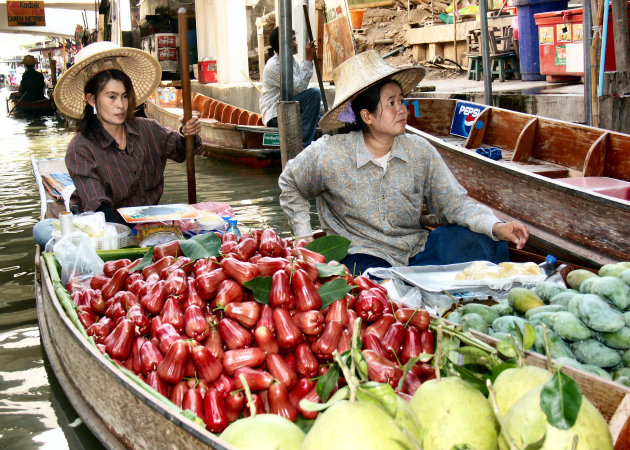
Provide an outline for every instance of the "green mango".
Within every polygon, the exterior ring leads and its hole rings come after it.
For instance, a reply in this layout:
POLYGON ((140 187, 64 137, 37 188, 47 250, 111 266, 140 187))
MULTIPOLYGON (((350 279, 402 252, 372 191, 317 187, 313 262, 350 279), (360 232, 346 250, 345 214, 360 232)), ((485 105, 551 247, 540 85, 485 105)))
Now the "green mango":
POLYGON ((595 339, 592 338, 587 340, 575 342, 571 344, 571 348, 577 360, 585 364, 592 364, 599 367, 611 367, 621 362, 621 357, 618 352, 606 346, 595 339))
POLYGON ((599 296, 610 302, 619 308, 625 310, 630 307, 630 286, 626 285, 621 279, 613 276, 606 276, 597 278, 591 285, 591 293, 599 296))
POLYGON ((510 305, 506 303, 499 303, 490 307, 495 311, 498 312, 499 316, 513 315, 514 311, 510 305))
POLYGON ((590 271, 583 269, 578 269, 570 272, 569 273, 566 278, 567 284, 570 288, 574 289, 579 290, 582 283, 587 279, 598 275, 590 271))
POLYGON ((534 314, 528 318, 529 322, 533 326, 543 323, 547 326, 548 330, 553 327, 553 318, 556 312, 539 312, 541 313, 534 314))
MULTIPOLYGON (((557 359, 561 357, 565 357, 575 359, 575 358, 570 348, 564 340, 556 334, 553 330, 548 328, 547 330, 547 334, 549 342, 550 353, 552 358, 557 359)), ((536 325, 534 328, 536 332, 535 350, 539 353, 545 355, 545 350, 543 333, 541 325, 536 325)))
POLYGON ((482 317, 487 324, 491 324, 494 320, 500 316, 499 312, 486 305, 474 303, 469 303, 460 308, 460 310, 464 316, 468 314, 473 313, 477 314, 482 317))
POLYGON ((549 305, 554 305, 559 304, 565 306, 565 309, 568 305, 569 301, 574 295, 580 293, 577 291, 572 289, 568 289, 552 297, 549 301, 549 305))
POLYGON ((579 288, 579 292, 584 294, 588 294, 591 293, 591 286, 594 281, 600 277, 594 276, 584 280, 580 285, 579 288))
POLYGON ((623 281, 626 285, 630 286, 630 269, 626 269, 619 275, 619 279, 623 281))
POLYGON ((549 281, 543 281, 536 286, 535 291, 536 294, 543 302, 548 303, 552 297, 566 290, 566 287, 560 284, 549 281))
POLYGON ((567 308, 562 305, 556 304, 554 305, 546 305, 535 308, 529 309, 525 314, 525 318, 529 319, 533 316, 545 312, 551 312, 566 311, 567 308))
POLYGON ((468 313, 462 317, 461 322, 463 331, 468 331, 469 329, 473 329, 482 333, 487 334, 488 332, 488 324, 483 317, 478 314, 474 313, 468 313))
POLYGON ((619 330, 615 332, 611 332, 607 333, 605 332, 600 333, 596 336, 598 340, 607 346, 616 349, 626 350, 630 348, 630 327, 624 327, 619 330))
POLYGON ((574 341, 585 340, 592 337, 593 333, 579 318, 567 311, 556 312, 553 318, 553 330, 561 337, 566 340, 574 341))
POLYGON ((578 307, 579 313, 579 318, 590 328, 596 331, 605 332, 614 332, 619 330, 625 326, 625 322, 621 313, 613 309, 603 300, 599 296, 592 294, 585 294, 580 300, 578 307))
POLYGON ((600 277, 610 276, 617 277, 624 271, 630 268, 630 262, 617 262, 619 263, 608 264, 604 265, 600 268, 598 273, 600 277))
POLYGON ((536 293, 524 288, 516 287, 510 290, 508 294, 508 300, 509 304, 517 313, 522 314, 526 313, 530 309, 545 305, 544 304, 543 300, 536 295, 536 293))
POLYGON ((521 317, 513 316, 503 316, 498 318, 492 323, 492 327, 495 332, 503 332, 512 334, 516 337, 516 327, 518 327, 522 334, 524 329, 524 324, 528 322, 521 317))
POLYGON ((462 316, 461 312, 458 311, 460 310, 456 310, 452 312, 446 317, 446 320, 456 323, 461 323, 462 316))

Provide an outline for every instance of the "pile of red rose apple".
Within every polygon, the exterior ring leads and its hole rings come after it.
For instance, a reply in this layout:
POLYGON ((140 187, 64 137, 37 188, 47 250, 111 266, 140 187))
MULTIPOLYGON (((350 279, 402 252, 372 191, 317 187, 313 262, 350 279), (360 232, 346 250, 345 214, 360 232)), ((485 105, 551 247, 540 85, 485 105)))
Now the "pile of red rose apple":
MULTIPOLYGON (((208 430, 217 434, 241 416, 249 415, 240 374, 244 376, 259 412, 275 413, 295 422, 299 414, 312 420, 319 413, 304 411, 298 406, 302 397, 317 403, 316 380, 328 371, 334 349, 341 354, 350 349, 353 325, 357 317, 362 318, 361 340, 370 380, 398 386, 406 362, 422 353, 433 354, 434 338, 428 327, 430 318, 426 310, 401 307, 390 301, 383 287, 362 276, 353 277, 345 266, 338 267, 338 275, 321 278, 317 265, 327 264, 325 257, 304 247, 305 241, 294 242, 279 237, 271 228, 244 234, 240 240, 232 232, 223 235, 219 256, 194 261, 182 255, 178 240, 153 247, 153 263, 134 272, 140 260, 121 259, 104 263, 104 274, 93 276, 87 289, 74 289, 71 293, 80 320, 101 351, 137 375, 181 408, 191 410, 204 420, 208 430), (346 280, 349 292, 323 308, 318 287, 338 277, 346 280), (258 301, 244 284, 258 277, 272 277, 267 304, 258 301)), ((406 375, 400 395, 412 395, 422 382, 434 377, 434 367, 427 363, 417 362, 406 375)), ((340 264, 331 260, 327 266, 340 264)))

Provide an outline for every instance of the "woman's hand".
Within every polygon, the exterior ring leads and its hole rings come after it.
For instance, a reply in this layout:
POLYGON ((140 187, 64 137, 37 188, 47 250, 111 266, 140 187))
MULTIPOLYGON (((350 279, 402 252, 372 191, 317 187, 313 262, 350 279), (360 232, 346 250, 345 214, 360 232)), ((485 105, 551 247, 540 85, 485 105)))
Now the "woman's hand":
MULTIPOLYGON (((193 115, 186 123, 180 126, 179 130, 179 134, 183 136, 193 136, 199 133, 201 129, 201 123, 197 116, 193 115)), ((183 118, 184 117, 180 118, 180 123, 183 123, 183 118)))
POLYGON ((500 222, 495 223, 492 229, 492 232, 498 239, 514 243, 519 250, 523 248, 527 241, 529 236, 529 232, 525 225, 516 221, 506 223, 500 222))

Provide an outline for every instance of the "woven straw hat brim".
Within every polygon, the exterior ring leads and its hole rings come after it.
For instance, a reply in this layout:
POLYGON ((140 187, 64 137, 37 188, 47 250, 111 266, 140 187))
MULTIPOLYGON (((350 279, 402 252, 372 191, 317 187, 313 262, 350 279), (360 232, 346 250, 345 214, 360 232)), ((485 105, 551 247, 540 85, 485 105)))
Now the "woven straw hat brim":
MULTIPOLYGON (((110 69, 116 69, 120 70, 130 77, 136 96, 136 101, 139 105, 148 99, 158 86, 161 80, 161 67, 157 59, 148 53, 138 49, 125 47, 118 47, 100 51, 80 59, 60 78, 54 91, 54 98, 56 106, 65 114, 74 118, 82 118, 86 102, 84 98, 84 87, 88 80, 98 73, 110 69)), ((78 53, 75 59, 79 59, 80 53, 101 42, 86 47, 78 53)))
POLYGON ((425 76, 425 68, 414 66, 400 67, 396 68, 386 63, 380 56, 377 51, 369 51, 358 55, 342 63, 333 73, 336 89, 335 101, 331 109, 319 120, 319 127, 325 130, 329 130, 343 127, 347 124, 338 120, 338 116, 346 107, 348 102, 367 89, 383 80, 390 78, 398 82, 402 89, 404 96, 412 91, 425 76))

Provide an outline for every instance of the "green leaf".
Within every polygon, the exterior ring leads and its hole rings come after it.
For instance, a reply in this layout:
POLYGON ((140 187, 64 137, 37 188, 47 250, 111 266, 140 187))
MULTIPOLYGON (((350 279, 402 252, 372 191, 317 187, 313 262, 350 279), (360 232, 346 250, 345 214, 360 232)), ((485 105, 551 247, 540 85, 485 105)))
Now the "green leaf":
POLYGON ((540 405, 547 418, 547 422, 553 426, 560 429, 566 430, 570 428, 575 424, 582 402, 582 394, 578 384, 571 378, 558 370, 554 374, 543 386, 540 396, 540 405))
POLYGON ((390 384, 373 382, 368 382, 359 385, 357 389, 357 398, 361 401, 369 402, 378 406, 390 415, 390 416, 395 417, 398 405, 397 395, 390 384))
POLYGON ((459 375, 463 380, 471 384, 485 396, 489 395, 488 394, 488 390, 486 384, 486 377, 482 375, 473 372, 462 366, 456 365, 458 364, 453 364, 452 367, 459 375))
POLYGON ((269 305, 269 296, 271 288, 272 278, 268 276, 264 277, 259 276, 243 283, 243 285, 250 289, 254 295, 254 299, 259 303, 269 305))
POLYGON ((345 275, 345 270, 343 264, 338 264, 330 266, 326 264, 321 263, 317 263, 316 266, 319 272, 318 276, 321 278, 326 278, 332 276, 341 276, 345 275))
POLYGON ((312 402, 308 400, 304 399, 300 400, 299 405, 303 410, 311 412, 322 411, 333 405, 335 403, 341 400, 347 400, 350 396, 350 391, 349 387, 345 386, 344 387, 335 392, 335 393, 328 401, 324 403, 320 403, 312 402))
POLYGON ((140 263, 133 268, 132 272, 136 272, 142 270, 153 262, 153 247, 151 247, 143 257, 140 263))
POLYGON ((306 434, 308 434, 308 433, 312 427, 315 421, 315 419, 306 419, 301 415, 299 414, 296 420, 295 424, 306 434))
POLYGON ((308 249, 319 253, 325 256, 327 262, 334 260, 341 261, 347 255, 347 251, 350 245, 351 241, 341 236, 332 235, 330 236, 324 236, 316 239, 305 246, 308 249))
POLYGON ((536 334, 535 330, 529 322, 524 323, 523 347, 523 351, 527 351, 534 345, 536 338, 536 334))
POLYGON ((318 381, 316 387, 316 391, 319 397, 322 402, 326 402, 332 392, 336 386, 339 377, 340 371, 339 367, 335 362, 329 369, 318 381))
POLYGON ((344 297, 353 287, 348 285, 345 279, 339 278, 322 285, 318 290, 320 296, 322 301, 322 309, 328 306, 335 301, 340 299, 344 297))
POLYGON ((509 358, 512 358, 516 356, 516 348, 515 350, 514 345, 511 340, 507 339, 503 339, 497 343, 497 348, 501 354, 509 358))
POLYGON ((416 363, 420 360, 420 356, 416 356, 409 359, 407 363, 405 365, 403 369, 403 374, 399 381, 399 383, 397 386, 397 390, 400 391, 402 390, 405 378, 406 378, 407 374, 416 363))
POLYGON ((215 233, 210 232, 195 236, 190 239, 179 240, 180 248, 183 254, 193 260, 195 260, 217 256, 221 245, 221 240, 215 233))

